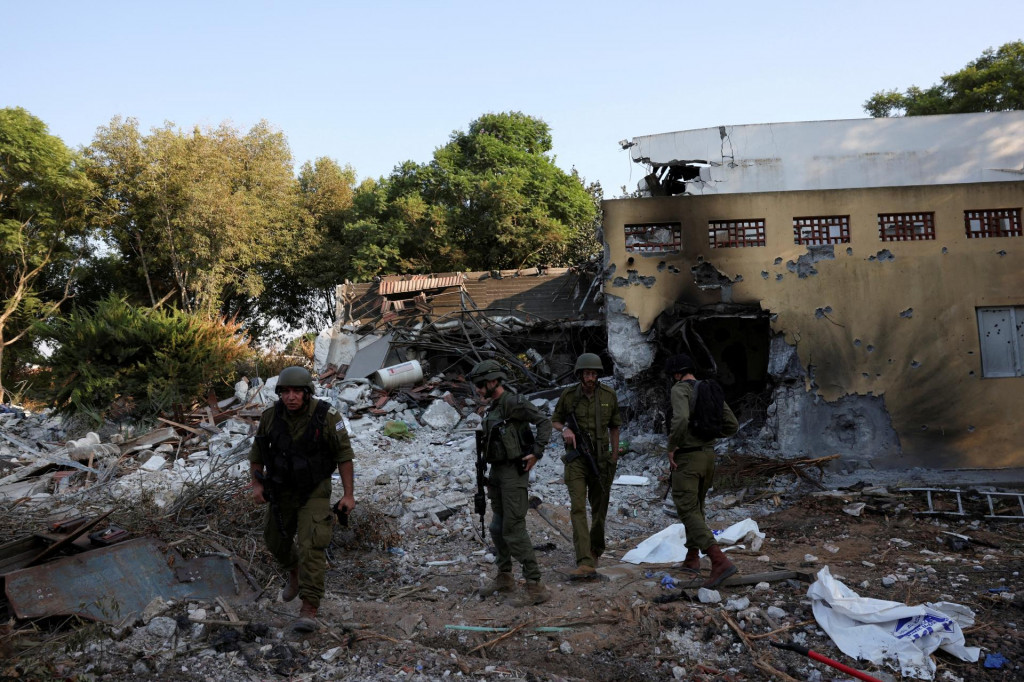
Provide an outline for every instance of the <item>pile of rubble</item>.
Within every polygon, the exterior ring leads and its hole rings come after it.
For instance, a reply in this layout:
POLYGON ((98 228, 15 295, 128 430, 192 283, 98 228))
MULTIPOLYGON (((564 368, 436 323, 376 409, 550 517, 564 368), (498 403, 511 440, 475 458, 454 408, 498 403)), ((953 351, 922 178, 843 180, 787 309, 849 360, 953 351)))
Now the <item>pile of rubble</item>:
MULTIPOLYGON (((473 512, 475 430, 481 408, 466 382, 437 376, 416 385, 383 389, 363 380, 334 380, 317 391, 344 413, 356 454, 356 507, 349 529, 336 529, 320 632, 302 639, 287 631, 295 609, 277 600, 278 577, 259 537, 261 512, 247 495, 246 457, 259 413, 274 397, 274 380, 238 384, 235 396, 141 434, 95 433, 67 441, 58 418, 11 409, 0 413, 0 577, 24 574, 17 562, 34 565, 36 584, 63 595, 64 610, 29 615, 25 603, 4 604, 9 622, 0 640, 11 652, 0 675, 65 677, 247 680, 275 675, 298 679, 542 679, 546 680, 691 679, 705 680, 830 679, 828 669, 794 653, 772 652, 769 638, 809 647, 891 681, 900 673, 844 657, 814 618, 808 586, 824 567, 861 593, 908 604, 942 600, 970 605, 977 623, 966 630, 969 643, 984 647, 982 661, 998 653, 1008 662, 989 668, 940 655, 936 680, 1012 679, 1019 673, 1022 546, 1020 521, 987 518, 984 495, 963 493, 961 517, 950 498, 900 490, 911 479, 849 479, 821 468, 827 458, 781 462, 736 454, 736 443, 722 442, 721 486, 708 499, 708 516, 715 529, 753 519, 767 537, 730 551, 742 574, 713 594, 702 592, 677 564, 630 564, 619 559, 676 520, 666 485, 665 437, 624 430, 618 483, 613 486, 608 526, 609 548, 596 581, 572 581, 566 574, 574 562, 559 447, 553 443, 531 475, 530 533, 553 597, 550 603, 525 611, 475 592, 493 571, 494 551, 473 512), (72 627, 83 636, 40 657, 18 647, 20 627, 64 614, 98 622, 93 626, 58 624, 55 631, 72 627), (90 597, 62 592, 62 564, 74 560, 110 575, 90 597), (167 595, 132 574, 155 555, 174 565, 175 592, 167 595), (130 537, 107 545, 89 541, 112 520, 130 537), (35 539, 8 560, 1 554, 28 535, 35 539), (73 538, 74 532, 113 509, 115 514, 73 538), (51 527, 59 519, 87 517, 76 527, 51 527), (134 602, 119 592, 130 585, 134 602)), ((540 393, 533 401, 550 412, 555 396, 540 393)))

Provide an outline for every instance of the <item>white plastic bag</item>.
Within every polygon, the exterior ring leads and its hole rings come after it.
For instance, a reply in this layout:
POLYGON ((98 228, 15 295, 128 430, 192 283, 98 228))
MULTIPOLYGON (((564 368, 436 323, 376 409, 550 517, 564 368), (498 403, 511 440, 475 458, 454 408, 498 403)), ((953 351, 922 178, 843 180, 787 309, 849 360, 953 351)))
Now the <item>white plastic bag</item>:
MULTIPOLYGON (((670 563, 684 561, 687 552, 685 527, 683 523, 675 523, 643 541, 635 548, 623 556, 622 561, 635 564, 644 563, 670 563)), ((756 522, 751 519, 745 519, 721 531, 713 531, 717 542, 727 545, 733 544, 750 536, 763 539, 766 535, 759 531, 756 522)))
POLYGON ((819 625, 846 655, 880 665, 884 663, 904 676, 931 680, 934 676, 936 667, 929 654, 939 648, 964 661, 977 662, 980 652, 979 647, 966 647, 962 628, 974 624, 974 613, 962 605, 946 602, 910 606, 897 602, 861 597, 833 577, 827 566, 818 571, 818 578, 808 589, 814 615, 819 625))

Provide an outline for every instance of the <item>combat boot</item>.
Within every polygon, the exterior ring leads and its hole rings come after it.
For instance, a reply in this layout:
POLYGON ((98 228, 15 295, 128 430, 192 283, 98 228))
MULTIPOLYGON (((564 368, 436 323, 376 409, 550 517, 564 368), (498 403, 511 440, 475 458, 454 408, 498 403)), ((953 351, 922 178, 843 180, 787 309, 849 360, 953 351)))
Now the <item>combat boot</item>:
POLYGON ((284 602, 289 602, 293 600, 298 596, 299 590, 299 582, 298 569, 296 568, 290 571, 287 585, 282 589, 281 596, 281 600, 284 602))
POLYGON ((580 564, 573 570, 568 572, 569 577, 575 579, 580 579, 594 577, 597 573, 595 567, 585 564, 580 564))
POLYGON ((538 581, 527 581, 522 596, 516 601, 515 606, 522 607, 537 605, 545 602, 549 600, 551 595, 545 586, 538 581))
POLYGON ((318 628, 318 624, 316 620, 317 611, 318 609, 309 602, 303 600, 298 619, 292 625, 292 629, 297 632, 304 633, 309 633, 314 631, 318 628))
POLYGON ((702 584, 702 587, 710 589, 716 587, 729 577, 737 572, 735 565, 726 557, 717 544, 713 544, 707 549, 707 553, 711 561, 711 573, 709 579, 702 584))
POLYGON ((695 548, 689 548, 686 557, 682 563, 682 567, 695 573, 699 573, 701 569, 699 550, 695 548))
POLYGON ((513 591, 516 585, 515 580, 511 572, 499 572, 496 577, 480 589, 479 594, 484 597, 492 595, 499 592, 505 593, 513 591))

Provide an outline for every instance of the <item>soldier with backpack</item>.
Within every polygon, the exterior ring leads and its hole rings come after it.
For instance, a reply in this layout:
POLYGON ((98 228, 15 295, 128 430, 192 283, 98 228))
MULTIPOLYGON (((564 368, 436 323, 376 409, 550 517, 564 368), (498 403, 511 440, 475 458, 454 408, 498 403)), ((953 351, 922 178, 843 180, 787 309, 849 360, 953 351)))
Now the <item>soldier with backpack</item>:
POLYGON ((738 571, 730 560, 723 554, 706 522, 705 513, 705 498, 712 484, 715 470, 715 457, 714 444, 717 438, 734 435, 738 429, 738 421, 724 399, 721 387, 713 380, 697 381, 694 375, 695 367, 691 358, 684 354, 671 356, 666 363, 666 372, 675 382, 671 390, 672 421, 668 444, 672 495, 679 519, 685 525, 687 553, 682 567, 700 573, 700 552, 709 555, 711 562, 711 575, 701 586, 711 589, 738 571))

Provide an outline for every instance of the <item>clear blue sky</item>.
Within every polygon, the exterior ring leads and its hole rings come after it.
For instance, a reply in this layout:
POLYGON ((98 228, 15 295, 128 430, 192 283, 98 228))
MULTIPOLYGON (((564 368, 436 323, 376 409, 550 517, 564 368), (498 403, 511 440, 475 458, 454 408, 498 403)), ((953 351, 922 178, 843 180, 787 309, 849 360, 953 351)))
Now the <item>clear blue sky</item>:
POLYGON ((426 162, 447 137, 483 113, 516 110, 541 118, 551 126, 557 162, 603 184, 606 196, 617 196, 625 183, 632 189, 643 173, 616 143, 635 136, 720 125, 865 117, 861 104, 876 90, 931 85, 992 47, 1024 37, 1024 3, 1019 0, 804 2, 533 2, 261 2, 193 1, 71 2, 1 0, 0 106, 21 106, 47 123, 70 147, 89 144, 97 128, 117 115, 138 118, 144 131, 169 121, 185 129, 229 122, 244 130, 263 118, 286 134, 297 166, 322 155, 353 166, 360 178, 386 175, 403 160, 426 162))

